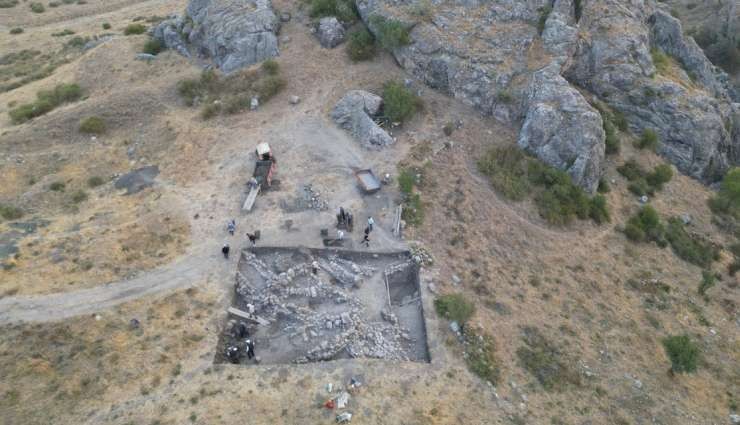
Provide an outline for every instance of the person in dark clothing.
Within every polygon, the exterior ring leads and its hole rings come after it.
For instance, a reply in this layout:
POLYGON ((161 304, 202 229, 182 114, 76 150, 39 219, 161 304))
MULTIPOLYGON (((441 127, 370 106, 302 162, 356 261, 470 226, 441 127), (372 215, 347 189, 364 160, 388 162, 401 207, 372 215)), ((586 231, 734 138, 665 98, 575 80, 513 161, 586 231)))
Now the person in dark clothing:
POLYGON ((237 338, 245 338, 249 336, 249 335, 246 324, 244 322, 240 322, 237 326, 237 330, 236 335, 237 338))
POLYGON ((363 237, 362 243, 366 245, 365 246, 369 248, 369 231, 368 233, 366 228, 366 232, 364 235, 364 239, 363 237))
POLYGON ((256 245, 256 241, 257 239, 255 234, 246 233, 249 240, 252 244, 252 246, 254 246, 256 245))
POLYGON ((348 230, 352 231, 353 223, 353 219, 352 214, 348 212, 346 215, 346 222, 348 230))
POLYGON ((228 259, 229 257, 230 246, 227 244, 225 244, 222 248, 222 254, 223 254, 225 259, 228 259))
POLYGON ((250 339, 246 339, 245 343, 247 354, 248 359, 252 359, 255 355, 254 350, 254 342, 250 339))
POLYGON ((228 346, 226 350, 226 357, 228 358, 230 362, 234 364, 238 364, 239 362, 239 348, 236 346, 228 346))
POLYGON ((235 220, 232 219, 232 220, 228 222, 227 227, 229 234, 233 236, 235 232, 236 225, 235 220))

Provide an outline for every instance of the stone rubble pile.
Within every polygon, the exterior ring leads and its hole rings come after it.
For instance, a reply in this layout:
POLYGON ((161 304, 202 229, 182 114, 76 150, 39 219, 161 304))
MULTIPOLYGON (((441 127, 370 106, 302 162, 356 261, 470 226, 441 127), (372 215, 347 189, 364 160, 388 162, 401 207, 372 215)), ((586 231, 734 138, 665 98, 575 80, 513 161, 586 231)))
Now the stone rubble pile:
MULTIPOLYGON (((364 278, 372 276, 377 270, 372 267, 359 265, 351 261, 334 256, 315 259, 321 269, 328 273, 338 284, 329 283, 313 272, 314 258, 302 263, 293 263, 285 271, 277 273, 272 270, 286 266, 280 258, 273 261, 272 267, 256 255, 245 251, 241 260, 250 266, 252 280, 262 279, 264 284, 252 281, 242 273, 238 273, 236 282, 237 307, 269 321, 280 324, 279 332, 287 336, 293 344, 306 347, 305 354, 295 359, 295 364, 335 359, 344 355, 351 357, 366 357, 405 361, 410 359, 408 348, 414 341, 408 330, 400 325, 396 316, 388 310, 381 313, 382 321, 367 320, 364 303, 350 291, 361 284, 364 278)), ((391 267, 392 273, 401 266, 408 267, 408 262, 391 267)))

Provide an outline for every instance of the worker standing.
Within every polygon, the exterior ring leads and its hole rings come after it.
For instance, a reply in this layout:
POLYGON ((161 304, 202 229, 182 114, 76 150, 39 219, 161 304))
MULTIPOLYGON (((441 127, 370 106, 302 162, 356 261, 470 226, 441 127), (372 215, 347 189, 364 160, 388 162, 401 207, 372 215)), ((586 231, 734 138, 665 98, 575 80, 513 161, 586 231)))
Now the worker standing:
POLYGON ((337 233, 337 240, 343 240, 344 236, 344 232, 342 230, 338 230, 337 233))
POLYGON ((227 225, 227 229, 230 235, 233 236, 235 232, 236 224, 234 219, 233 219, 229 221, 227 225))
POLYGON ((252 244, 252 246, 256 246, 256 242, 257 238, 255 233, 249 234, 251 233, 248 233, 246 234, 249 240, 252 244))
POLYGON ((247 354, 248 359, 252 359, 255 356, 254 349, 255 346, 253 341, 251 339, 247 339, 245 342, 247 354))
POLYGON ((367 221, 369 230, 371 231, 373 230, 374 220, 372 216, 369 216, 367 221))
POLYGON ((223 254, 225 259, 228 259, 229 257, 230 247, 227 242, 222 248, 222 254, 223 254))

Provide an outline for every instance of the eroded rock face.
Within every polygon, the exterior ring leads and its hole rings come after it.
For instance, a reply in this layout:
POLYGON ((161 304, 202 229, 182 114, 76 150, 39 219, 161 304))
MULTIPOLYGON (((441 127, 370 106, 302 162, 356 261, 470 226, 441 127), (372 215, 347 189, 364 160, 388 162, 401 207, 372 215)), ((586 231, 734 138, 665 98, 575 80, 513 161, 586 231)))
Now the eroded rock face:
POLYGON ((160 23, 153 31, 153 36, 162 41, 164 45, 188 57, 192 53, 211 59, 219 69, 228 73, 278 55, 277 32, 279 28, 279 20, 273 11, 270 0, 191 0, 187 7, 185 16, 168 19, 160 23))
POLYGON ((740 140, 733 140, 728 130, 734 107, 709 64, 700 60, 693 41, 683 37, 677 21, 655 9, 651 1, 628 8, 619 0, 587 3, 580 24, 581 31, 591 36, 579 38, 576 51, 566 75, 573 82, 591 91, 611 106, 625 114, 634 133, 638 135, 648 128, 655 130, 659 135, 661 144, 658 152, 683 172, 706 182, 719 180, 731 163, 733 146, 737 146, 740 140), (651 54, 651 47, 661 49, 674 56, 668 69, 660 72, 655 66, 651 54), (687 74, 686 69, 695 74, 695 81, 687 74))
POLYGON ((382 98, 369 92, 358 90, 353 90, 344 95, 331 111, 331 118, 342 128, 348 131, 365 147, 373 149, 377 149, 394 143, 394 139, 371 118, 380 113, 382 106, 382 98))
POLYGON ((601 176, 605 152, 603 123, 600 115, 559 73, 559 64, 555 63, 533 74, 526 99, 528 106, 525 119, 519 135, 518 145, 550 165, 568 172, 574 182, 589 192, 594 194, 601 176))
POLYGON ((327 48, 334 48, 345 40, 345 30, 343 26, 336 17, 325 17, 320 19, 316 30, 316 34, 322 47, 327 48))

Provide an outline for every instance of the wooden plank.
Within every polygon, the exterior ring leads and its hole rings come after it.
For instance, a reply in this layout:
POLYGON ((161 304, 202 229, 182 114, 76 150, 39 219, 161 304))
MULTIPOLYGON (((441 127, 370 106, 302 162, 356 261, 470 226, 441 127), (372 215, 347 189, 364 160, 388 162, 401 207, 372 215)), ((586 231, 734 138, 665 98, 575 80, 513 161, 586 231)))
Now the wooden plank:
POLYGON ((269 321, 260 317, 243 311, 233 307, 228 307, 227 312, 241 318, 257 323, 261 325, 269 325, 270 323, 269 321))
POLYGON ((252 209, 256 199, 257 195, 260 191, 261 186, 257 185, 252 187, 244 203, 242 208, 243 210, 248 212, 252 209))

